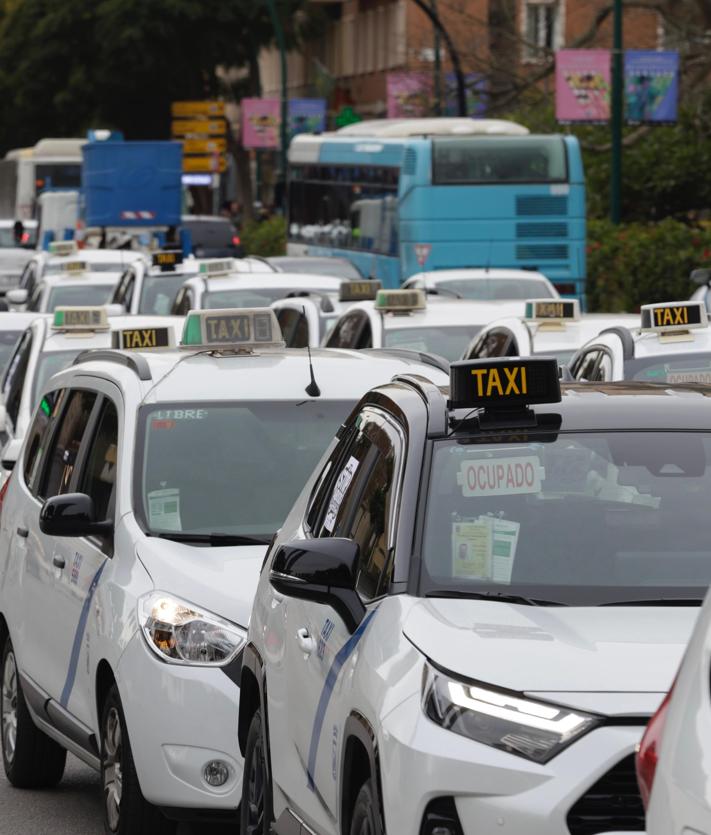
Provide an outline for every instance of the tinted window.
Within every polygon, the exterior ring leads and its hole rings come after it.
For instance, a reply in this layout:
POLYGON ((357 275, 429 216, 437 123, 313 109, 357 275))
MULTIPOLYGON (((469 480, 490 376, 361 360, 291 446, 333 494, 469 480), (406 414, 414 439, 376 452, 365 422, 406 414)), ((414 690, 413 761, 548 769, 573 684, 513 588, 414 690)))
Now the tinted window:
POLYGON ((490 331, 480 336, 474 348, 470 354, 470 358, 485 358, 490 357, 513 356, 517 356, 516 342, 511 332, 506 329, 498 328, 490 331))
POLYGON ((60 409, 63 398, 64 390, 50 392, 45 396, 40 404, 28 434, 28 438, 25 446, 24 473, 25 482, 30 490, 35 494, 37 487, 38 477, 44 454, 49 438, 51 427, 60 409))
POLYGON ((432 327, 386 328, 384 335, 385 347, 399 348, 434 353, 450 361, 458 360, 462 356, 470 342, 477 334, 481 330, 481 326, 467 326, 449 327, 432 327))
POLYGON ((0 331, 0 372, 3 370, 12 356, 19 339, 22 334, 21 330, 16 331, 0 331))
POLYGON ((595 372, 601 351, 597 349, 585 353, 578 362, 573 373, 576 379, 580 380, 591 381, 595 380, 595 372))
POLYGON ((53 312, 57 306, 100 306, 108 303, 114 288, 110 285, 96 285, 88 284, 83 285, 59 286, 52 288, 49 294, 46 311, 53 312))
POLYGON ((94 500, 96 519, 103 520, 109 518, 116 477, 118 456, 118 418, 115 406, 111 401, 106 400, 103 407, 96 432, 83 469, 79 490, 91 496, 94 500))
POLYGON ((127 270, 122 276, 115 290, 111 299, 112 303, 121 304, 125 307, 128 312, 131 304, 135 282, 135 276, 132 270, 127 270))
POLYGON ((277 317, 286 346, 293 348, 305 348, 309 343, 309 330, 307 317, 301 312, 297 310, 289 308, 283 308, 275 312, 277 317))
POLYGON ((361 334, 364 327, 367 321, 367 315, 360 311, 344 315, 337 323, 331 332, 327 340, 327 347, 336 348, 354 348, 358 347, 361 334))
POLYGON ((483 301, 508 300, 522 300, 554 297, 551 287, 546 282, 529 279, 501 278, 492 278, 488 279, 462 279, 440 280, 436 283, 436 289, 446 296, 448 292, 461 298, 483 301))
POLYGON ((32 409, 37 402, 41 391, 52 376, 70 366, 81 351, 79 350, 70 350, 68 351, 57 351, 40 354, 32 383, 32 409))
POLYGON ((186 315, 193 307, 193 302, 191 294, 187 288, 182 288, 178 293, 176 297, 172 312, 176 315, 186 315))
POLYGON ((3 386, 3 391, 8 418, 14 426, 18 417, 22 396, 22 392, 32 347, 32 332, 28 329, 23 336, 9 364, 3 386))
POLYGON ((711 354, 693 353, 659 355, 625 362, 625 379, 674 384, 695 383, 707 385, 711 384, 711 354))
POLYGON ((60 423, 48 453, 48 468, 45 474, 40 494, 44 498, 69 492, 71 481, 80 447, 96 398, 96 394, 88 391, 72 391, 68 398, 67 405, 62 414, 60 423))
POLYGON ((165 315, 169 314, 179 291, 187 276, 183 273, 174 274, 164 273, 160 275, 148 275, 144 276, 138 308, 138 314, 157 315, 165 315))

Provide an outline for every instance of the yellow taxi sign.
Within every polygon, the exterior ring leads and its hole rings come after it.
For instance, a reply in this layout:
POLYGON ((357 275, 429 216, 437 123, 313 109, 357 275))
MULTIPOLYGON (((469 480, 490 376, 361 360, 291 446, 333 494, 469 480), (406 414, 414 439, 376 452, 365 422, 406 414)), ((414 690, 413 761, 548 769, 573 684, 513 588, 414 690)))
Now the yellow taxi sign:
POLYGON ((423 290, 417 289, 406 289, 384 290, 382 289, 377 292, 375 303, 377 309, 384 312, 407 312, 425 309, 426 305, 426 296, 423 290))
POLYGON ((201 262, 199 266, 199 273, 205 277, 211 277, 227 275, 234 271, 234 266, 233 259, 209 259, 201 262))
POLYGON ((561 401, 558 361, 554 358, 498 358, 481 360, 453 362, 450 371, 450 409, 483 407, 504 410, 537 403, 555 403, 561 401))
POLYGON ((155 267, 160 267, 161 271, 173 271, 177 265, 182 264, 183 260, 183 253, 179 250, 165 250, 152 253, 152 265, 155 267))
POLYGON ((349 280, 341 283, 339 290, 339 301, 344 302, 365 301, 375 299, 378 292, 382 286, 381 282, 376 280, 349 280))
POLYGON ((59 307, 55 309, 52 324, 52 329, 60 331, 90 331, 109 330, 107 311, 105 307, 78 307, 59 307))
POLYGON ((681 301, 665 303, 642 305, 641 310, 641 330, 647 332, 677 332, 708 327, 708 318, 704 302, 700 301, 681 301))
POLYGON ((558 322, 580 320, 580 307, 578 299, 548 299, 531 299, 526 301, 525 318, 530 321, 537 322, 548 322, 553 321, 558 322))
POLYGON ((112 347, 123 350, 150 350, 174 347, 175 343, 175 337, 173 327, 162 327, 134 328, 129 328, 113 331, 112 336, 112 347))
POLYGON ((78 260, 73 260, 71 261, 65 262, 59 265, 60 271, 73 274, 86 272, 88 268, 87 262, 78 260))
POLYGON ((55 241, 50 243, 49 248, 50 255, 61 257, 69 256, 76 253, 78 250, 77 244, 75 240, 68 241, 55 241))
POLYGON ((189 100, 187 101, 174 101, 171 105, 171 116, 178 119, 197 117, 223 117, 225 114, 225 102, 217 100, 189 100))
POLYGON ((193 311, 188 314, 185 321, 181 344, 182 348, 210 348, 218 350, 238 350, 247 351, 267 347, 284 347, 281 330, 274 311, 269 308, 247 308, 243 309, 222 309, 193 311))

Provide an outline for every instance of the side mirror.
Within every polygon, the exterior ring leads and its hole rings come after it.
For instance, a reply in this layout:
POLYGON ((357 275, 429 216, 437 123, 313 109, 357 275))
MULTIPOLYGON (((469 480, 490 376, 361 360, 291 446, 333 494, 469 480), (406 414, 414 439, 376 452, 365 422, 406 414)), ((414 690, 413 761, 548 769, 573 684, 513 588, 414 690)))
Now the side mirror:
POLYGON ((14 288, 7 291, 5 298, 9 305, 14 306, 20 306, 26 304, 28 300, 28 293, 26 289, 20 288, 14 288))
POLYGON ((40 528, 43 533, 52 536, 64 537, 109 536, 113 531, 113 523, 108 520, 96 521, 94 502, 89 495, 81 493, 59 495, 49 498, 44 504, 40 512, 40 528))
POLYGON ((690 280, 696 284, 701 285, 708 284, 711 280, 711 269, 704 268, 693 269, 690 275, 690 280))
POLYGON ((19 457, 23 442, 22 439, 11 439, 3 449, 0 464, 5 471, 12 471, 19 457))
POLYGON ((4 404, 0 404, 0 434, 6 430, 7 416, 7 412, 6 408, 4 404))
POLYGON ((350 539, 338 538, 322 538, 306 540, 296 540, 280 547, 275 555, 270 574, 270 581, 275 590, 283 595, 329 605, 340 615, 349 631, 353 633, 365 616, 365 608, 356 588, 360 552, 359 545, 350 539))
POLYGON ((107 315, 109 317, 117 316, 121 316, 126 314, 126 309, 124 305, 120 303, 111 303, 106 305, 107 315))

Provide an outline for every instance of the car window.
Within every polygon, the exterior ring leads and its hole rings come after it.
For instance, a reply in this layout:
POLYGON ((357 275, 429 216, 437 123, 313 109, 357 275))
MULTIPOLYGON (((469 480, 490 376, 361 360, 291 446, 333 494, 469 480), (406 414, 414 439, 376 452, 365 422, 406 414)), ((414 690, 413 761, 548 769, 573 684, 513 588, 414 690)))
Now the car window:
POLYGON ((60 411, 66 390, 56 390, 46 394, 39 405, 29 432, 25 448, 25 454, 23 472, 26 485, 31 492, 36 496, 39 477, 39 472, 44 452, 49 441, 51 430, 60 411))
POLYGON ((304 348, 308 346, 309 342, 309 336, 308 321, 306 316, 303 312, 290 308, 283 308, 276 311, 277 317, 286 346, 292 348, 304 348))
POLYGON ((27 290, 29 296, 31 295, 35 287, 36 275, 36 264, 33 262, 29 262, 21 276, 19 286, 27 290))
POLYGON ((110 400, 106 399, 103 404, 96 431, 92 440, 79 480, 78 492, 87 493, 94 501, 95 517, 98 521, 110 518, 113 512, 115 497, 115 486, 118 458, 118 417, 116 407, 110 400))
POLYGON ((489 331, 481 336, 475 346, 474 351, 470 354, 470 358, 485 358, 492 357, 513 356, 517 356, 517 348, 516 341, 512 333, 508 329, 502 328, 497 328, 489 331))
POLYGON ((353 348, 358 347, 359 338, 366 314, 361 311, 356 311, 343 316, 333 329, 327 341, 327 347, 338 348, 353 348))
POLYGON ((29 362, 32 346, 32 331, 28 329, 23 336, 13 357, 9 364, 3 387, 3 391, 8 419, 15 427, 21 403, 23 386, 29 362))
POLYGON ((111 302, 124 305, 127 311, 130 309, 135 283, 135 276, 132 270, 128 269, 122 276, 115 290, 111 302))
POLYGON ((48 462, 39 495, 46 498, 69 492, 78 453, 96 398, 96 393, 83 390, 74 390, 69 396, 57 430, 47 452, 48 462))
POLYGON ((595 349, 585 353, 578 362, 575 371, 573 372, 576 379, 588 381, 594 381, 595 369, 601 353, 599 349, 595 349))
POLYGON ((27 310, 31 312, 39 312, 40 310, 44 287, 43 283, 35 286, 33 293, 28 290, 28 296, 29 300, 27 304, 27 310))
POLYGON ((178 293, 175 300, 172 313, 176 315, 186 315, 193 308, 192 303, 191 294, 187 288, 182 288, 178 293))
POLYGON ((601 382, 609 382, 613 380, 613 371, 612 356, 606 351, 602 351, 600 361, 596 373, 595 380, 601 382))
POLYGON ((328 499, 320 529, 320 536, 346 537, 355 541, 360 545, 360 558, 357 588, 362 597, 371 598, 383 592, 387 584, 390 547, 390 522, 393 512, 393 488, 396 469, 395 434, 380 417, 373 415, 363 421, 349 449, 331 483, 328 499))

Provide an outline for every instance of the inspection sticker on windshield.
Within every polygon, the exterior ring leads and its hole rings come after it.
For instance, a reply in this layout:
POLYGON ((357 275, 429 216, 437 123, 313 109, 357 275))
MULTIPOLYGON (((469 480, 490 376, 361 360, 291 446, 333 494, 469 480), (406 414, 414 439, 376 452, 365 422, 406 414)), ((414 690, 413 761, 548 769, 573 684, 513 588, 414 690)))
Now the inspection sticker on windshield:
POLYGON ((541 489, 541 480, 544 475, 544 470, 537 456, 462 461, 456 482, 461 486, 463 496, 468 497, 538 493, 541 489))
POLYGON ((453 560, 452 572, 454 577, 482 579, 490 579, 492 571, 491 556, 492 529, 488 519, 454 523, 452 534, 453 560))
POLYGON ((182 530, 180 514, 180 491, 176 488, 167 488, 148 492, 149 514, 149 524, 152 529, 168 531, 178 531, 182 530))
POLYGON ((359 465, 358 461, 355 457, 351 456, 337 479, 324 521, 324 528, 332 533, 335 524, 338 512, 350 484, 359 465))

